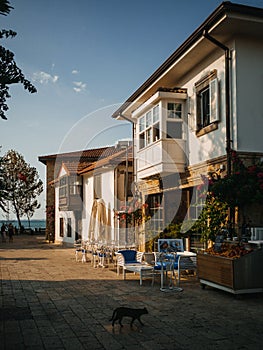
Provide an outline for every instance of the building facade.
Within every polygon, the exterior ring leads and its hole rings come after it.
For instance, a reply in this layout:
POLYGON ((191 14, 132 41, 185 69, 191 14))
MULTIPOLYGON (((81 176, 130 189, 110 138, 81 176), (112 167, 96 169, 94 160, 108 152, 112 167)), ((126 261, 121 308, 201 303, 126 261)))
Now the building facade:
MULTIPOLYGON (((262 98, 263 22, 263 9, 223 2, 200 26, 127 100, 112 116, 117 119, 126 120, 134 124, 134 156, 136 180, 144 201, 149 205, 153 235, 159 233, 172 222, 181 222, 187 220, 196 220, 202 207, 195 206, 198 186, 202 181, 202 177, 213 173, 221 176, 232 173, 230 155, 234 149, 249 165, 263 160, 263 144, 261 133, 263 126, 262 98)), ((263 226, 262 208, 258 208, 251 213, 250 219, 254 226, 263 226)))
POLYGON ((47 181, 47 212, 46 216, 47 226, 47 239, 51 233, 54 241, 58 243, 63 243, 71 245, 78 240, 87 241, 110 245, 126 246, 126 230, 119 227, 119 222, 115 216, 115 210, 119 211, 120 207, 131 199, 131 185, 133 181, 133 165, 129 141, 121 141, 114 146, 61 154, 44 156, 39 157, 39 160, 46 165, 47 181))

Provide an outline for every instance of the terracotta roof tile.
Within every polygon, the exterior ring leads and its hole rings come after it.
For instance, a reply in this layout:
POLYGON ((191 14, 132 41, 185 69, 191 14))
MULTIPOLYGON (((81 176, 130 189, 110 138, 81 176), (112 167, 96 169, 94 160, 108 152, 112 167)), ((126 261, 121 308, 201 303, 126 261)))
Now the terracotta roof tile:
MULTIPOLYGON (((126 149, 121 149, 123 150, 117 149, 115 154, 112 154, 107 157, 98 159, 98 160, 92 163, 86 167, 81 170, 78 171, 78 174, 82 174, 82 175, 91 171, 95 169, 97 169, 108 164, 118 164, 125 161, 126 159, 126 149)), ((132 161, 132 147, 129 147, 128 154, 128 160, 131 161, 132 161)))
MULTIPOLYGON (((107 164, 118 164, 126 160, 126 149, 121 149, 117 147, 111 146, 113 147, 103 147, 103 148, 87 150, 74 152, 65 153, 40 157, 42 162, 45 163, 49 159, 56 161, 61 164, 58 169, 58 172, 62 165, 63 165, 68 173, 68 175, 83 174, 93 170, 107 164)), ((132 159, 132 147, 129 147, 128 157, 131 162, 132 159)), ((56 182, 58 179, 55 179, 51 182, 56 182)))
POLYGON ((80 151, 62 153, 58 154, 47 155, 41 156, 38 157, 39 161, 40 161, 45 164, 47 160, 70 161, 76 161, 76 160, 82 163, 83 162, 92 162, 97 159, 107 157, 117 152, 115 146, 111 146, 109 147, 105 147, 99 148, 80 151))

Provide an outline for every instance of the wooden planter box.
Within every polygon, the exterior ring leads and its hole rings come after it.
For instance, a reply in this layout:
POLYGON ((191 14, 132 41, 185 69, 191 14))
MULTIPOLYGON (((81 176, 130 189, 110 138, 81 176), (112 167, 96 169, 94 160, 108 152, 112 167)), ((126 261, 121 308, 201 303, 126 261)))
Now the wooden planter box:
POLYGON ((262 249, 256 250, 238 259, 234 259, 206 254, 197 254, 197 269, 198 277, 202 286, 208 285, 217 288, 236 294, 247 293, 263 292, 263 252, 262 249))

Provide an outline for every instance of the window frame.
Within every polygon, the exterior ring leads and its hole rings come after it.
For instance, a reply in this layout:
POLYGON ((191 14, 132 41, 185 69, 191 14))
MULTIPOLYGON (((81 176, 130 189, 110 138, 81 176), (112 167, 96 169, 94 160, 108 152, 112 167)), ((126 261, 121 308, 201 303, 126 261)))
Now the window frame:
POLYGON ((61 217, 59 219, 59 235, 60 237, 64 237, 64 219, 65 218, 61 217))
POLYGON ((181 102, 174 102, 168 101, 167 104, 167 119, 177 120, 178 119, 182 120, 183 111, 183 107, 181 102), (179 112, 176 108, 170 109, 169 109, 169 105, 180 105, 180 110, 179 112), (179 115, 178 113, 180 113, 180 117, 179 115))
POLYGON ((195 83, 196 105, 196 135, 201 136, 204 134, 214 130, 218 128, 218 122, 220 121, 219 114, 219 84, 217 76, 217 72, 218 71, 214 70, 195 83))
POLYGON ((166 103, 166 139, 183 139, 183 111, 184 107, 182 102, 177 102, 169 100, 166 103), (170 135, 168 129, 168 125, 172 125, 173 124, 176 123, 176 129, 174 130, 178 131, 177 130, 178 123, 180 123, 180 127, 179 134, 174 137, 172 136, 174 135, 170 135), (177 114, 176 109, 169 109, 169 105, 180 105, 180 118, 177 114), (171 112, 173 113, 169 113, 169 111, 171 112), (180 138, 179 136, 180 134, 180 138))
POLYGON ((63 198, 68 197, 68 176, 64 176, 59 179, 59 198, 63 198))

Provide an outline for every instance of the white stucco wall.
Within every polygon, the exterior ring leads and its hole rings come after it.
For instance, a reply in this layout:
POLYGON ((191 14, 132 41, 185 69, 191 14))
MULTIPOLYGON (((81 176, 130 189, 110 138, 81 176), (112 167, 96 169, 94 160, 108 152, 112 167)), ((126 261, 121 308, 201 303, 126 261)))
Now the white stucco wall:
POLYGON ((247 39, 243 37, 237 40, 236 45, 237 50, 236 55, 236 68, 237 72, 236 76, 237 88, 236 94, 237 104, 236 116, 237 120, 237 138, 235 141, 235 148, 240 151, 263 152, 263 140, 262 136, 263 124, 263 102, 262 104, 263 95, 263 41, 258 40, 247 39))
POLYGON ((194 68, 185 81, 181 82, 184 88, 187 88, 189 99, 189 116, 185 115, 186 120, 184 121, 189 125, 188 132, 189 132, 188 137, 189 165, 193 165, 225 154, 226 141, 225 136, 225 65, 224 52, 222 49, 219 55, 211 56, 204 62, 194 68), (195 83, 215 68, 217 71, 217 77, 219 81, 219 97, 220 121, 218 124, 218 129, 199 137, 196 136, 194 128, 196 124, 196 106, 195 83))

